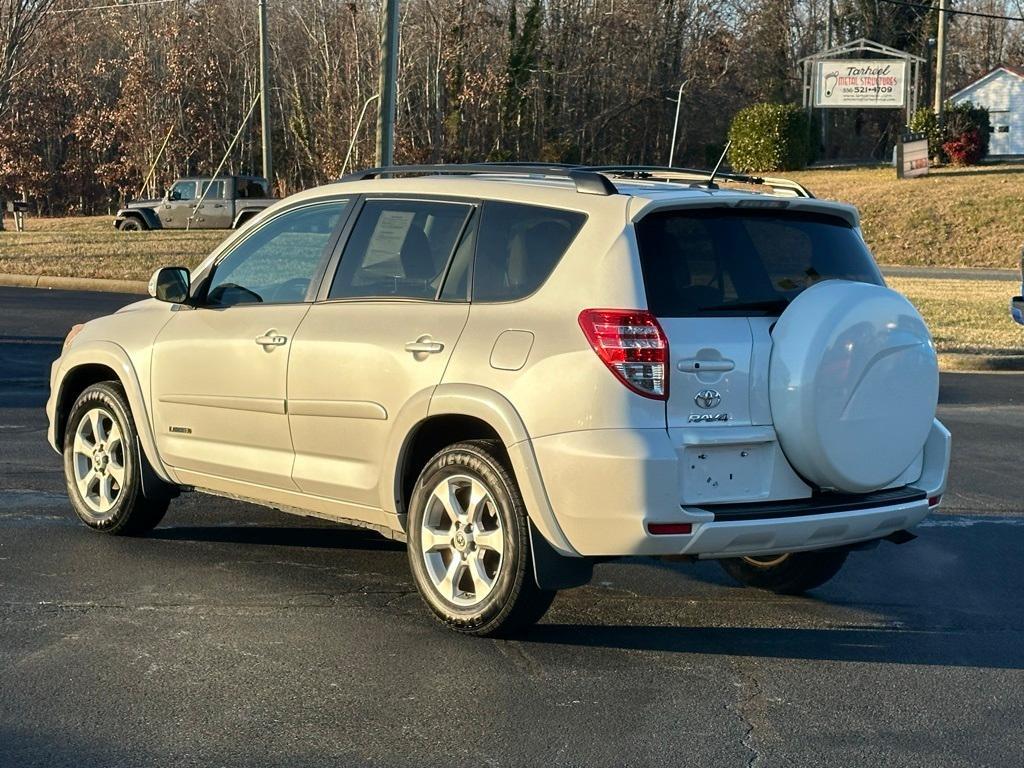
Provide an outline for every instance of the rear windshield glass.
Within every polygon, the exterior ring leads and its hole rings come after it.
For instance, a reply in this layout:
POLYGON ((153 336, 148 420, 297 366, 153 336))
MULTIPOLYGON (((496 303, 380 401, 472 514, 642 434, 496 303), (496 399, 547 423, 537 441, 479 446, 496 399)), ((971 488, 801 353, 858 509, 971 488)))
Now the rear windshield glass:
POLYGON ((803 290, 819 281, 836 278, 882 285, 882 277, 857 232, 841 218, 814 213, 729 208, 656 212, 638 222, 636 228, 649 309, 655 316, 668 317, 743 314, 777 314, 803 290))

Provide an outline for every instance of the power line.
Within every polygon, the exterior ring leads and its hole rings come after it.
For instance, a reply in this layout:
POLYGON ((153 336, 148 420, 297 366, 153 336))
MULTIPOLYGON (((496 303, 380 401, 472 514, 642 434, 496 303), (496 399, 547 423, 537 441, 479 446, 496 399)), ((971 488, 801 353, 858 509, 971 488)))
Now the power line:
MULTIPOLYGON (((1015 17, 974 11, 950 9, 946 9, 944 13, 998 20, 1024 22, 1024 17, 1015 17)), ((911 2, 904 0, 881 0, 884 2, 894 5, 926 10, 930 11, 935 10, 935 6, 930 4, 911 2)))
POLYGON ((137 0, 132 2, 112 4, 97 6, 87 6, 64 9, 54 9, 44 12, 47 14, 66 14, 93 11, 111 9, 126 9, 130 8, 175 2, 177 0, 137 0))

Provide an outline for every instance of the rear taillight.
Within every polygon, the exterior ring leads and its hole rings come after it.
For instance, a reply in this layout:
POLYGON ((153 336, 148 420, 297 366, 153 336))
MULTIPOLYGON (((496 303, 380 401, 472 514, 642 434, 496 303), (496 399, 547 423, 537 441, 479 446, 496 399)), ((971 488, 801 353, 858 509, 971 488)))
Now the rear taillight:
POLYGON ((579 314, 579 323, 592 348, 615 376, 634 392, 649 398, 665 400, 668 394, 668 380, 667 363, 669 355, 667 338, 654 316, 645 310, 587 309, 579 314))

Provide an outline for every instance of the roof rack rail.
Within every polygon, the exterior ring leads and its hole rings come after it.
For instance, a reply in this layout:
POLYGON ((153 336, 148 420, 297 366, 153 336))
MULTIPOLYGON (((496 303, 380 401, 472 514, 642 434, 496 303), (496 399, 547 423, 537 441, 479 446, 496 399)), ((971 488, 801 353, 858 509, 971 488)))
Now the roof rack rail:
MULTIPOLYGON (((609 177, 685 182, 697 185, 712 183, 710 171, 679 167, 647 165, 621 165, 591 166, 556 163, 512 162, 495 163, 437 164, 388 166, 371 168, 348 174, 341 178, 341 182, 365 180, 376 178, 412 175, 462 175, 485 174, 517 176, 540 176, 572 179, 579 193, 601 195, 613 195, 619 192, 609 177)), ((736 183, 770 187, 774 191, 784 191, 798 197, 813 198, 813 194, 805 187, 797 182, 784 178, 717 172, 713 179, 736 183)))
MULTIPOLYGON (((711 171, 687 168, 667 166, 624 165, 620 166, 592 166, 587 169, 598 173, 633 179, 676 181, 708 182, 711 176, 711 171)), ((726 172, 717 172, 713 178, 721 180, 737 183, 771 187, 773 191, 777 190, 790 192, 798 197, 813 198, 814 196, 807 188, 795 181, 779 177, 759 176, 726 172)))
POLYGON ((577 192, 604 196, 617 194, 618 190, 606 176, 585 166, 553 163, 549 164, 521 162, 488 163, 387 166, 367 169, 349 174, 341 178, 341 182, 405 175, 460 175, 485 174, 558 177, 571 179, 575 184, 577 192))

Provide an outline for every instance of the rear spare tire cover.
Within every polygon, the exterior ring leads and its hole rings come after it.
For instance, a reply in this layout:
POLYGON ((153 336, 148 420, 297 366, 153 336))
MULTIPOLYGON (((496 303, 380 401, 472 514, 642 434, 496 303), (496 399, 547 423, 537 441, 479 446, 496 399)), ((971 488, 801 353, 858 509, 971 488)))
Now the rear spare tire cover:
POLYGON ((769 392, 773 420, 781 447, 795 470, 818 487, 863 494, 886 486, 902 474, 921 452, 935 416, 939 385, 937 359, 931 337, 919 313, 903 296, 883 286, 831 279, 815 285, 799 294, 780 317, 773 331, 769 392))

